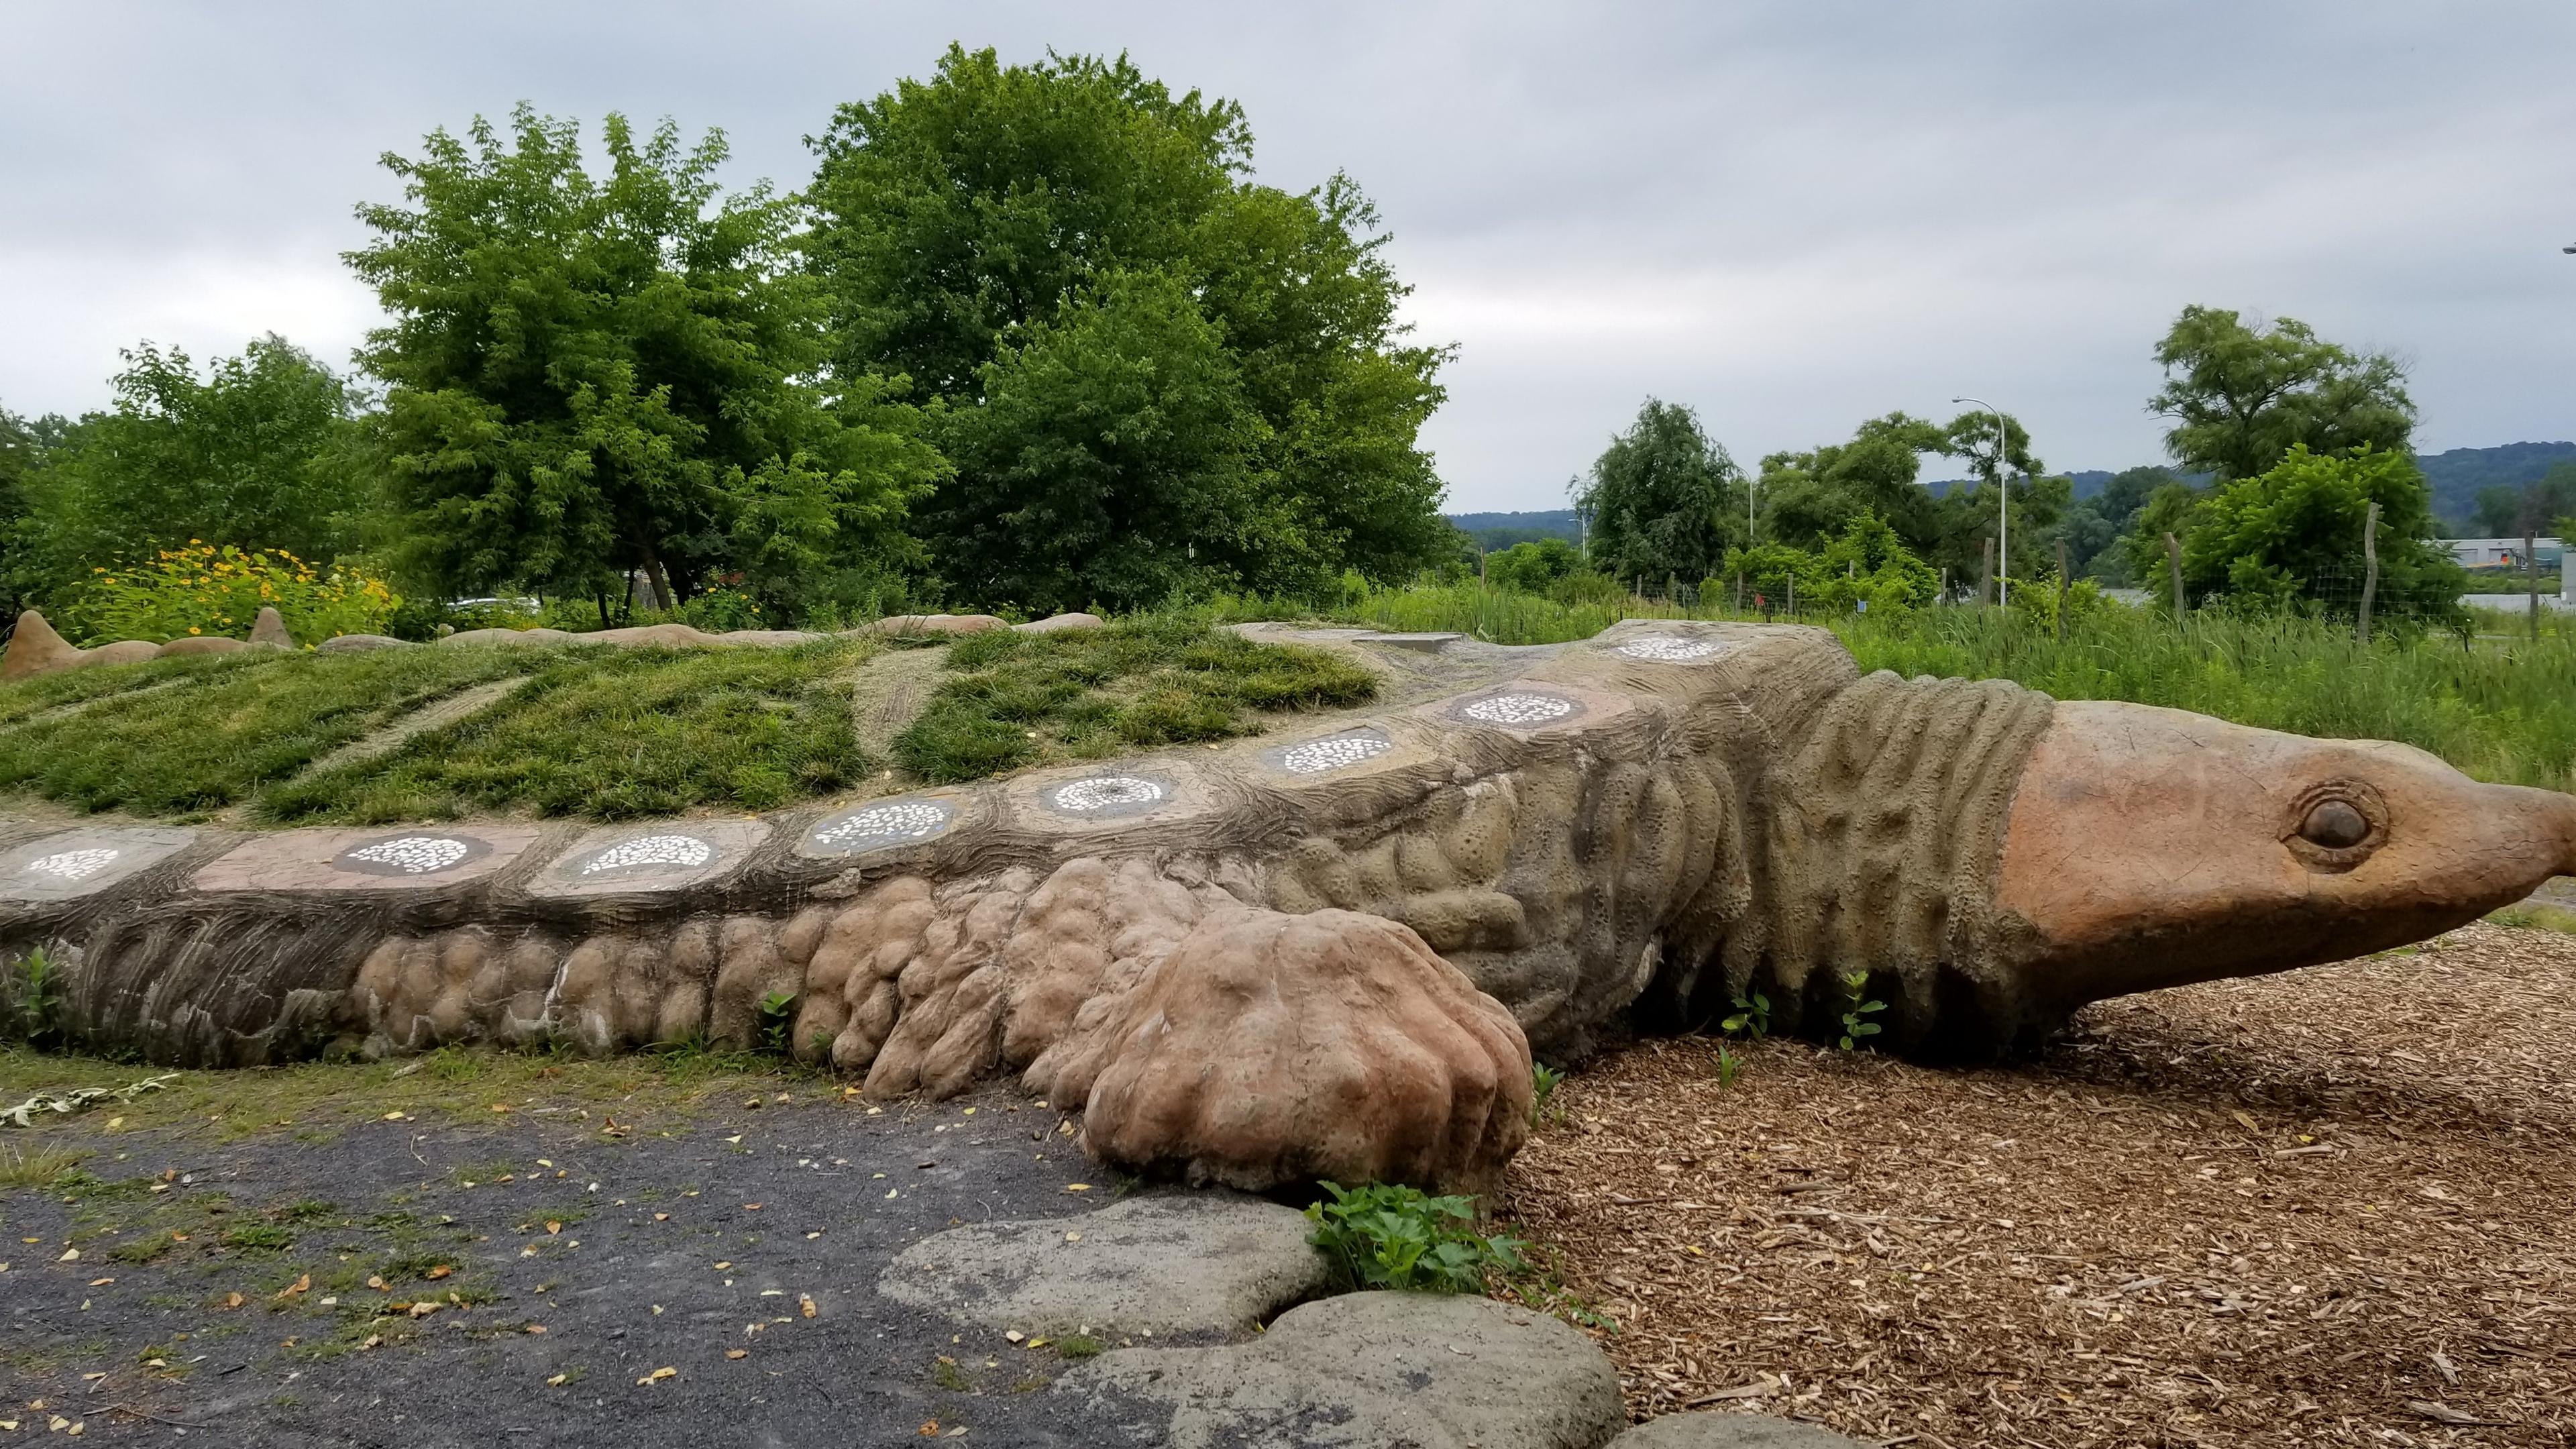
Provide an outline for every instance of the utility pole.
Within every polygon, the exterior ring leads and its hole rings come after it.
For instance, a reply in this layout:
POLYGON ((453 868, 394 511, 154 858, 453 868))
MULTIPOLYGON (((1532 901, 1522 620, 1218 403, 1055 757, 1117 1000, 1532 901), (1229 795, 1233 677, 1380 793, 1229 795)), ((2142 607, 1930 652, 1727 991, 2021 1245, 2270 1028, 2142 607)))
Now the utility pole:
POLYGON ((2008 528, 2009 490, 2006 476, 2008 440, 2003 415, 1990 404, 1972 397, 1953 398, 1953 404, 1972 403, 1989 412, 1995 419, 1998 452, 1994 464, 1999 496, 1998 507, 1999 519, 1995 578, 1997 603, 2008 606, 2009 540, 2008 528))

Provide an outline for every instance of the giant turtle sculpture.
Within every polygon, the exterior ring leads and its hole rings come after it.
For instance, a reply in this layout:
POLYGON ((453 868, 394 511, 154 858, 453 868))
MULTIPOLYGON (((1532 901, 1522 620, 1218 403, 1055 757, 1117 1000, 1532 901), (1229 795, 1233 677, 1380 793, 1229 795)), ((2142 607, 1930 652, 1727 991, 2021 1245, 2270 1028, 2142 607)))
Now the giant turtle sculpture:
POLYGON ((1259 1188, 1324 1174, 1473 1187, 1489 1181, 1526 1136, 1533 1053, 1571 1060, 1614 1025, 1694 1026, 1759 990, 1781 1030, 1824 1029, 1855 972, 1886 1002, 1884 1041, 1913 1053, 1981 1051, 2036 1041, 2092 999, 2345 958, 2437 934, 2576 870, 2576 797, 2472 782, 2424 752, 2393 744, 2302 739, 2145 705, 2060 702, 2008 683, 1863 676, 1830 632, 1794 626, 1633 621, 1586 642, 1511 655, 1513 673, 1465 693, 1285 735, 751 820, 693 821, 595 831, 511 824, 255 834, 153 827, 11 828, 0 834, 0 949, 48 947, 63 969, 71 1034, 168 1062, 236 1065, 343 1047, 377 1053, 556 1037, 602 1053, 693 1034, 747 1043, 769 1004, 793 998, 792 1050, 862 1078, 869 1094, 950 1094, 1003 1072, 1084 1117, 1085 1146, 1110 1163, 1259 1188))

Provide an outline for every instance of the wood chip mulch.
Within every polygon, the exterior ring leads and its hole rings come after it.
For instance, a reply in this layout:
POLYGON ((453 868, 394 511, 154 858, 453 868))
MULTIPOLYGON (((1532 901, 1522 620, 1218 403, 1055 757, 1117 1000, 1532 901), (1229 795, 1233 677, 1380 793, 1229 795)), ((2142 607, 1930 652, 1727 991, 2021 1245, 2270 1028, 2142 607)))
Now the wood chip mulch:
POLYGON ((1562 1291, 1525 1296, 1610 1321, 1592 1330, 1618 1365, 1635 1417, 1711 1408, 1806 1418, 1868 1442, 1930 1446, 2565 1445, 2576 1443, 2576 936, 2477 924, 2413 950, 2266 978, 2196 986, 2097 1004, 2036 1059, 1951 1069, 1777 1041, 1735 1045, 1742 1076, 1721 1087, 1714 1039, 1642 1041, 1595 1059, 1563 1083, 1545 1125, 1509 1171, 1500 1216, 1553 1260, 1562 1291))

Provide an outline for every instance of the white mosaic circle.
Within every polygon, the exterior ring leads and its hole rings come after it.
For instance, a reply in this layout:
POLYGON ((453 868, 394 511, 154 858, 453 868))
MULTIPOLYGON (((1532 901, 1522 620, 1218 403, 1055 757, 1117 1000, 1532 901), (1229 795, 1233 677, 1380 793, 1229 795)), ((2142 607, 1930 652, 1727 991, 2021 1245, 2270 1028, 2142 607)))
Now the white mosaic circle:
POLYGON ((1458 711, 1463 717, 1485 723, 1518 726, 1538 724, 1564 718, 1574 712, 1575 706, 1571 701, 1554 696, 1514 693, 1493 696, 1467 704, 1458 711))
POLYGON ((713 858, 713 847, 697 837, 670 834, 641 837, 623 842, 597 854, 582 866, 581 873, 587 875, 613 870, 651 866, 701 867, 713 858))
POLYGON ((69 882, 82 880, 111 864, 123 853, 115 848, 92 848, 62 852, 37 859, 24 866, 22 873, 52 877, 69 882))
POLYGON ((1393 750, 1392 741, 1364 735, 1352 735, 1313 740, 1290 747, 1279 756, 1280 767, 1291 773, 1302 774, 1324 773, 1358 764, 1393 750))
POLYGON ((1615 652, 1629 658, 1659 662, 1688 662, 1704 659, 1721 652, 1725 646, 1717 641, 1692 639, 1675 636, 1645 636, 1617 646, 1615 652))
POLYGON ((848 840, 890 837, 919 839, 935 833, 947 824, 950 812, 939 806, 917 801, 908 801, 870 807, 859 811, 817 832, 814 838, 817 844, 832 845, 848 840))
POLYGON ((1139 807, 1161 802, 1165 795, 1164 786, 1154 781, 1137 777, 1111 776, 1079 780, 1060 787, 1052 793, 1051 801, 1056 808, 1079 813, 1139 807))
POLYGON ((409 875, 434 873, 454 866, 468 855, 471 847, 464 841, 447 837, 405 836, 357 848, 347 853, 350 860, 391 867, 409 875))

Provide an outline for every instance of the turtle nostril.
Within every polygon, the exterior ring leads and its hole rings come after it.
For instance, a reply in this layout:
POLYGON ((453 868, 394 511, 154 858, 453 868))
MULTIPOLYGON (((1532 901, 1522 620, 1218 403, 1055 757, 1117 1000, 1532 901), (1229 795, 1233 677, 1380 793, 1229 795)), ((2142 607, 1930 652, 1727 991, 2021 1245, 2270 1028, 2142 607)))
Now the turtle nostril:
POLYGON ((2337 798, 2318 802, 2307 814, 2298 829, 2301 837, 2318 846, 2330 849, 2346 849, 2360 844, 2368 838, 2371 826, 2362 812, 2349 802, 2337 798))

